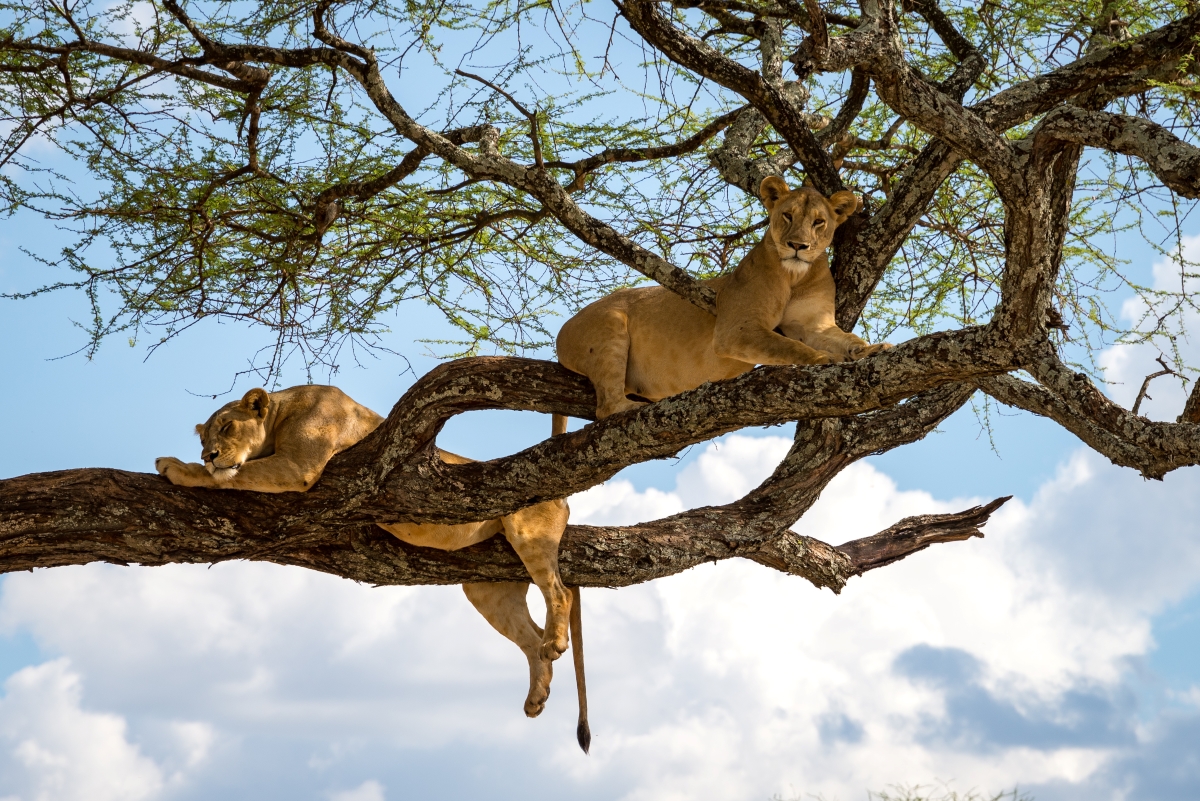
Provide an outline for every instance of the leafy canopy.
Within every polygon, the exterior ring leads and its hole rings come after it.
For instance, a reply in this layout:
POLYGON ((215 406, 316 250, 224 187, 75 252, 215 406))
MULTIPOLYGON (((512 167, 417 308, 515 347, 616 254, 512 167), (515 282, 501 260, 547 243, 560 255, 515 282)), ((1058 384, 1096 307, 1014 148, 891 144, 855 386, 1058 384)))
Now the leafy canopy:
MULTIPOLYGON (((59 253, 36 253, 48 270, 37 292, 77 286, 92 302, 91 347, 117 331, 162 342, 208 316, 253 322, 276 331, 278 344, 263 367, 273 372, 290 353, 331 367, 346 343, 377 345, 392 316, 406 303, 429 303, 459 332, 438 349, 455 353, 534 350, 549 343, 553 317, 642 276, 625 264, 584 244, 534 197, 499 182, 474 180, 400 136, 356 82, 329 65, 285 66, 254 62, 269 78, 256 91, 234 70, 221 85, 162 68, 161 62, 199 64, 204 47, 166 2, 0 2, 0 202, 7 213, 28 208, 59 222, 72 236, 59 253)), ((582 209, 699 278, 731 269, 761 230, 762 208, 722 167, 722 150, 774 167, 797 185, 805 178, 796 158, 770 126, 737 124, 742 98, 672 63, 642 41, 609 4, 555 0, 361 2, 324 3, 335 34, 373 49, 392 93, 414 118, 435 131, 489 124, 499 130, 498 153, 521 164, 541 157, 582 209), (627 156, 578 171, 579 160, 618 149, 627 156)), ((1056 295, 1073 339, 1090 351, 1107 340, 1176 337, 1191 301, 1184 293, 1151 289, 1113 253, 1114 234, 1138 230, 1151 246, 1180 260, 1179 240, 1188 212, 1140 162, 1109 153, 1090 155, 1079 183, 1056 295), (1150 312, 1129 328, 1112 313, 1105 298, 1142 295, 1150 312)), ((986 320, 996 300, 1004 261, 1003 208, 984 173, 965 162, 944 182, 889 267, 861 321, 869 338, 986 320)), ((1081 57, 1102 21, 1112 42, 1150 30, 1191 10, 1191 1, 987 0, 942 8, 988 64, 964 104, 1081 57)), ((871 210, 882 205, 928 138, 846 74, 811 77, 790 90, 806 96, 812 128, 871 210)), ((745 65, 789 78, 782 60, 805 37, 803 9, 791 0, 679 0, 672 8, 675 24, 745 65)), ((295 49, 313 48, 313 2, 191 2, 185 13, 211 40, 295 49)), ((1194 143, 1198 96, 1187 77, 1114 102, 1112 109, 1147 116, 1194 143)), ((949 76, 958 62, 922 15, 905 14, 907 59, 935 82, 949 76)), ((838 1, 825 5, 834 37, 856 24, 857 6, 838 1)), ((1008 133, 1020 137, 1037 119, 1008 133)))

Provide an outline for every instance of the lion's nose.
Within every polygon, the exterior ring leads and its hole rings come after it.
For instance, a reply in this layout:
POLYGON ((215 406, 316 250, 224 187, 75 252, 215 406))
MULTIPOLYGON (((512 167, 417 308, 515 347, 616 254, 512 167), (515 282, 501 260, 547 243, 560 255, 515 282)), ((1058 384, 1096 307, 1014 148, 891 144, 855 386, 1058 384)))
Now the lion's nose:
POLYGON ((216 460, 219 455, 219 450, 214 450, 207 454, 206 460, 211 462, 216 460))
POLYGON ((788 246, 799 252, 800 251, 807 250, 810 246, 806 243, 788 241, 788 246))

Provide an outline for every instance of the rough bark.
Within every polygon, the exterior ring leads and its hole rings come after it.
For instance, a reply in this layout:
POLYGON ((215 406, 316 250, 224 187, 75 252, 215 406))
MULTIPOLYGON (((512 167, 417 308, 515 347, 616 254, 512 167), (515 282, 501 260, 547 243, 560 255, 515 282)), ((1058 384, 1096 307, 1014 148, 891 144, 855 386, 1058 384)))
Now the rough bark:
MULTIPOLYGON (((332 461, 329 471, 309 493, 279 495, 180 488, 155 475, 104 469, 74 470, 0 480, 0 572, 102 561, 120 564, 206 563, 242 559, 302 566, 374 584, 457 583, 466 580, 520 580, 527 577, 519 560, 502 537, 453 553, 405 545, 368 522, 346 522, 345 510, 328 495, 338 487, 366 481, 351 465, 377 464, 368 440, 332 461)), ((865 455, 919 439, 964 403, 972 391, 959 382, 874 413, 843 419, 820 420, 809 426, 774 474, 745 498, 727 506, 696 509, 656 521, 628 527, 569 526, 559 553, 565 581, 588 586, 624 586, 671 575, 701 564, 740 556, 806 579, 818 586, 839 590, 850 577, 891 562, 930 544, 977 536, 991 509, 909 518, 870 539, 834 546, 787 530, 838 472, 865 455)), ((570 400, 559 400, 554 407, 562 411, 583 411, 570 400)), ((576 404, 592 400, 581 392, 576 404)))
POLYGON ((598 422, 499 460, 452 466, 438 460, 433 442, 447 419, 466 410, 505 408, 592 418, 595 400, 587 381, 550 363, 516 359, 473 359, 445 364, 417 382, 373 435, 335 459, 309 493, 282 496, 179 488, 154 475, 99 469, 32 475, 0 481, 0 572, 99 561, 152 564, 250 559, 302 566, 380 585, 523 579, 521 563, 500 537, 453 554, 403 545, 374 526, 380 522, 454 522, 485 519, 591 487, 625 467, 746 426, 798 421, 794 445, 772 476, 743 499, 629 527, 570 526, 560 552, 568 583, 621 587, 675 573, 700 563, 741 556, 837 590, 847 579, 937 543, 972 538, 1004 498, 958 514, 909 517, 877 535, 836 547, 789 531, 833 477, 859 458, 921 439, 979 389, 1000 401, 1053 419, 1113 461, 1154 477, 1200 461, 1200 393, 1194 390, 1177 423, 1154 423, 1121 408, 1061 362, 1048 338, 1047 327, 1081 150, 1085 145, 1140 158, 1174 193, 1200 195, 1198 150, 1148 120, 1102 112, 1103 104, 1194 68, 1200 11, 1119 44, 1098 37, 1086 57, 964 106, 985 65, 981 54, 932 0, 910 2, 959 62, 949 79, 934 84, 906 63, 893 2, 865 2, 861 18, 826 14, 814 0, 783 0, 776 15, 752 5, 678 1, 716 18, 726 31, 759 40, 759 69, 752 69, 675 25, 652 0, 625 0, 616 5, 637 34, 677 64, 729 90, 747 103, 680 141, 654 148, 612 149, 574 161, 519 163, 499 152, 499 131, 484 125, 438 132, 417 122, 389 90, 373 50, 340 37, 326 21, 334 3, 324 0, 313 11, 313 35, 321 46, 294 48, 215 41, 172 0, 162 4, 194 37, 200 54, 174 59, 91 40, 0 40, 16 70, 47 70, 80 53, 143 67, 246 96, 248 109, 279 69, 335 68, 358 83, 373 108, 414 148, 394 169, 325 189, 316 205, 379 191, 410 174, 427 158, 440 159, 473 180, 499 183, 534 199, 583 245, 606 253, 710 312, 716 307, 712 290, 582 208, 574 198, 590 173, 604 166, 690 153, 723 132, 722 144, 710 155, 726 181, 754 193, 761 178, 800 163, 816 188, 828 194, 843 187, 834 155, 858 115, 870 86, 899 117, 925 131, 932 139, 899 177, 885 206, 855 215, 838 231, 833 262, 840 324, 852 327, 884 272, 946 178, 966 159, 984 169, 1004 200, 1006 259, 1000 306, 988 325, 926 336, 860 362, 818 367, 766 367, 598 422), (801 84, 783 79, 782 19, 796 20, 810 35, 788 59, 801 77, 815 71, 852 70, 850 95, 830 125, 805 110, 801 84), (769 124, 789 147, 767 159, 751 159, 748 152, 769 124), (1008 130, 1045 114, 1025 138, 1009 137, 1008 130), (1024 368, 1037 384, 1007 375, 1024 368), (829 37, 830 23, 846 28, 844 35, 829 37))

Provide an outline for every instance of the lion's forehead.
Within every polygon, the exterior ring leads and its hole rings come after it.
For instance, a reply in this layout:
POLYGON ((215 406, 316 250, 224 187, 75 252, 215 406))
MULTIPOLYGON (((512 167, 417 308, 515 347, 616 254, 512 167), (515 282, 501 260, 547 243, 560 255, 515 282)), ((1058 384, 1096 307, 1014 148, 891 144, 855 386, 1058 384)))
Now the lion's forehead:
MULTIPOLYGON (((824 198, 817 193, 797 192, 778 208, 779 213, 775 218, 784 233, 789 234, 794 231, 806 231, 811 228, 815 218, 820 217, 829 220, 830 214, 828 205, 824 198), (782 216, 785 212, 791 214, 792 218, 790 222, 782 216)), ((828 226, 824 233, 832 233, 828 226)))
POLYGON ((824 198, 815 193, 811 194, 805 193, 794 193, 782 207, 781 210, 791 213, 793 217, 793 222, 804 219, 810 219, 818 214, 825 215, 829 213, 828 205, 824 198))
POLYGON ((239 434, 244 434, 244 426, 235 424, 246 422, 247 417, 237 415, 234 410, 220 409, 210 417, 204 427, 204 431, 201 436, 202 442, 206 443, 210 441, 222 438, 221 428, 227 423, 234 423, 230 431, 225 434, 224 439, 237 439, 239 434), (229 434, 235 435, 230 438, 229 434))

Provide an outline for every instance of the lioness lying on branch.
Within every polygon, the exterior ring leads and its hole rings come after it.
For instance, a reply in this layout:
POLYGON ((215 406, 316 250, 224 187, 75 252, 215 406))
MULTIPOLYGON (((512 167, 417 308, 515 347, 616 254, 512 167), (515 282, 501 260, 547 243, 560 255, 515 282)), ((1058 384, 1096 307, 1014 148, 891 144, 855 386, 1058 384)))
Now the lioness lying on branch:
MULTIPOLYGON (((154 466, 175 485, 276 493, 306 491, 317 481, 330 458, 368 436, 385 419, 332 386, 298 386, 273 393, 253 388, 240 400, 224 405, 195 430, 202 440, 202 464, 184 462, 173 457, 159 457, 154 466)), ((526 601, 528 582, 463 583, 468 599, 492 626, 520 648, 529 662, 530 684, 524 710, 529 717, 539 716, 547 700, 552 676, 552 663, 567 649, 569 623, 579 702, 578 741, 586 753, 590 745, 583 663, 579 588, 566 589, 559 573, 558 546, 570 514, 565 501, 553 499, 495 519, 465 524, 402 523, 380 526, 408 544, 444 550, 459 550, 503 532, 545 598, 547 613, 544 630, 533 623, 526 601)), ((472 461, 439 449, 441 459, 458 465, 472 461)))
POLYGON ((705 281, 718 292, 716 317, 661 286, 622 289, 587 306, 564 324, 556 341, 560 364, 591 379, 597 394, 598 419, 698 387, 705 382, 732 378, 760 364, 823 364, 861 358, 892 347, 885 343, 871 345, 859 337, 841 330, 835 322, 835 285, 825 253, 836 228, 857 210, 858 197, 845 190, 826 198, 808 186, 792 191, 780 177, 764 178, 759 193, 770 215, 766 234, 730 274, 705 281))

